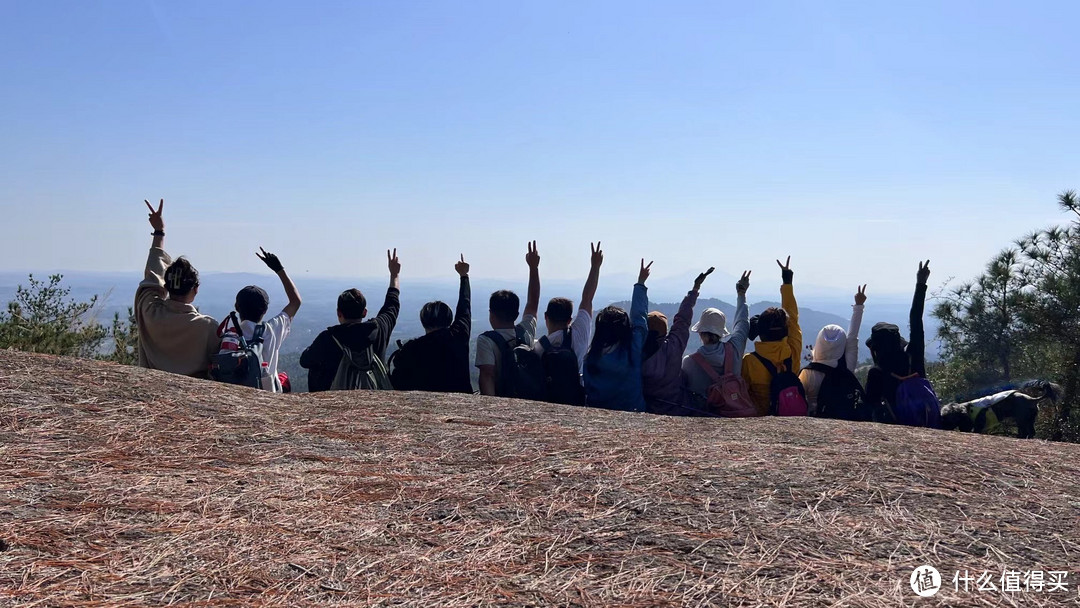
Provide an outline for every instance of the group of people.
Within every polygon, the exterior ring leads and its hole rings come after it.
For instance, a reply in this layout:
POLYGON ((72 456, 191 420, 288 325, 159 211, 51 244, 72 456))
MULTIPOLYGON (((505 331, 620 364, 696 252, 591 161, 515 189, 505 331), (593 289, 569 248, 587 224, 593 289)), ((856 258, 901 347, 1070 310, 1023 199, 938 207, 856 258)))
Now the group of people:
MULTIPOLYGON (((543 336, 537 338, 540 294, 540 256, 535 241, 528 244, 525 259, 530 279, 523 309, 516 293, 500 289, 489 297, 489 330, 479 335, 472 364, 478 370, 480 394, 667 415, 731 416, 801 415, 936 426, 929 413, 924 423, 908 420, 911 399, 918 405, 920 387, 926 389, 922 316, 930 261, 919 264, 907 340, 895 324, 877 323, 866 343, 874 362, 864 389, 853 373, 859 360, 859 332, 866 297, 864 285, 855 294, 849 328, 828 325, 816 336, 809 365, 802 365, 803 340, 789 259, 779 265, 781 304, 750 318, 746 298, 752 272, 744 272, 735 285, 736 309, 730 328, 724 311, 708 307, 693 324, 695 303, 712 268, 698 275, 671 323, 660 311, 648 312, 647 282, 653 264, 642 259, 628 311, 612 305, 594 312, 593 302, 603 261, 601 243, 591 244, 590 267, 577 308, 569 298, 551 298, 543 312, 543 336), (684 355, 692 331, 703 343, 694 353, 684 355)), ((199 288, 199 274, 186 258, 171 259, 164 249, 163 199, 156 207, 146 201, 153 238, 143 280, 135 296, 141 366, 177 373, 245 384, 275 392, 289 391, 289 379, 277 369, 278 354, 301 304, 301 296, 276 255, 261 250, 257 255, 279 278, 289 301, 280 313, 266 320, 270 300, 262 287, 246 286, 237 293, 234 312, 221 324, 192 305, 199 288)), ((299 364, 308 371, 308 390, 387 389, 471 393, 470 352, 472 326, 469 266, 462 255, 454 266, 461 282, 455 309, 440 301, 425 303, 419 314, 425 335, 402 342, 388 359, 386 355, 399 313, 399 262, 396 250, 386 252, 389 283, 381 308, 370 316, 366 296, 359 289, 344 290, 337 299, 337 323, 321 332, 303 352, 299 364)))

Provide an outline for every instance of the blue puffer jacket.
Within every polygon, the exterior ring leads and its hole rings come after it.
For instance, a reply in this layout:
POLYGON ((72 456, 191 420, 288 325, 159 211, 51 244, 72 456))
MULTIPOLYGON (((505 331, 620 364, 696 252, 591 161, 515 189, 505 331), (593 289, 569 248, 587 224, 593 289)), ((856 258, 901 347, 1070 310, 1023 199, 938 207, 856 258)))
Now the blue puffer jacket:
POLYGON ((584 383, 588 406, 617 410, 643 412, 646 408, 642 390, 642 356, 644 343, 647 336, 647 311, 648 305, 647 288, 642 284, 636 284, 634 288, 631 309, 629 314, 632 327, 632 335, 629 352, 622 348, 601 355, 593 362, 588 355, 584 366, 584 383))

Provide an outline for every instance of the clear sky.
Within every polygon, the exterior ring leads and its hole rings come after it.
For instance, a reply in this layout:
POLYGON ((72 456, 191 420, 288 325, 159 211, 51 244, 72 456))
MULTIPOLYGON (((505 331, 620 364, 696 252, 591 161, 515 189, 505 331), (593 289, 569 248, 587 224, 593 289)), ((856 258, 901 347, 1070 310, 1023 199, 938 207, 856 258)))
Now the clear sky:
POLYGON ((1080 186, 1080 2, 502 2, 318 2, 0 1, 0 199, 5 217, 0 270, 140 270, 150 239, 143 198, 166 198, 167 249, 190 257, 200 270, 261 271, 253 252, 260 245, 279 254, 294 274, 372 276, 384 274, 386 248, 396 246, 408 276, 450 276, 459 251, 473 263, 474 276, 521 277, 526 239, 538 239, 546 277, 583 277, 592 240, 603 240, 607 271, 633 274, 640 256, 654 259, 657 277, 714 265, 733 274, 748 267, 771 282, 779 278, 773 259, 791 254, 797 280, 847 288, 866 281, 879 290, 910 290, 918 258, 932 258, 936 278, 973 276, 992 254, 1026 231, 1063 219, 1055 207, 1056 192, 1080 186))

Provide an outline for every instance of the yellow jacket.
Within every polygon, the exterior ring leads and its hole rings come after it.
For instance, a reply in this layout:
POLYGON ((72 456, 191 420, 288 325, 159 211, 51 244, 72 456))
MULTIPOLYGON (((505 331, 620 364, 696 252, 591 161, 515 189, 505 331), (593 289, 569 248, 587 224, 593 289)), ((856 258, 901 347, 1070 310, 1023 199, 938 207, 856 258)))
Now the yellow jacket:
MULTIPOLYGON (((791 284, 782 284, 781 289, 781 303, 788 316, 788 335, 784 340, 768 342, 756 341, 754 351, 767 359, 779 370, 784 369, 784 361, 789 358, 792 362, 791 372, 798 374, 801 366, 802 342, 802 333, 798 323, 798 309, 791 284)), ((760 416, 768 415, 770 404, 770 389, 771 375, 753 353, 748 353, 743 357, 741 375, 748 384, 750 396, 756 406, 760 416)))

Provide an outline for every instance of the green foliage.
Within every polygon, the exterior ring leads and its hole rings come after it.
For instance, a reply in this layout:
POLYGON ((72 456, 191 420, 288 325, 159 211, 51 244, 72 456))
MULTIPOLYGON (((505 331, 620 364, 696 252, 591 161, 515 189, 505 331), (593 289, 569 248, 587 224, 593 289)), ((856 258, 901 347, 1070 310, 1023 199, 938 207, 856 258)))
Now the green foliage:
POLYGON ((101 358, 127 365, 137 365, 139 357, 138 346, 139 348, 137 326, 133 308, 129 306, 126 320, 122 320, 119 313, 115 313, 109 333, 113 341, 113 349, 110 354, 101 358))
POLYGON ((0 313, 0 348, 12 348, 32 352, 86 357, 95 356, 109 332, 94 319, 97 296, 92 297, 89 302, 78 302, 69 297, 70 289, 61 286, 62 275, 50 275, 48 283, 35 279, 31 273, 29 277, 29 287, 19 286, 14 300, 8 303, 7 310, 0 313))
POLYGON ((949 292, 935 307, 932 313, 941 323, 938 335, 944 345, 947 362, 934 367, 932 377, 942 397, 1017 379, 1036 378, 1050 379, 1063 384, 1065 394, 1054 414, 1040 423, 1041 436, 1056 440, 1080 440, 1080 426, 1074 413, 1080 386, 1080 202, 1075 191, 1067 191, 1058 196, 1058 205, 1073 216, 1067 226, 1053 227, 1032 233, 1018 240, 1014 249, 1007 249, 991 260, 982 276, 949 292))

